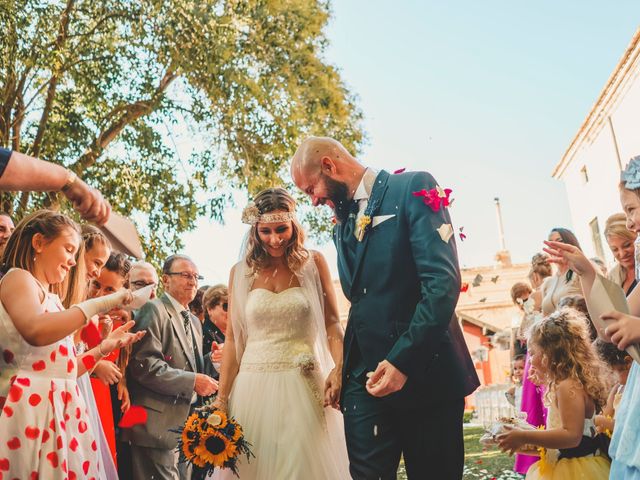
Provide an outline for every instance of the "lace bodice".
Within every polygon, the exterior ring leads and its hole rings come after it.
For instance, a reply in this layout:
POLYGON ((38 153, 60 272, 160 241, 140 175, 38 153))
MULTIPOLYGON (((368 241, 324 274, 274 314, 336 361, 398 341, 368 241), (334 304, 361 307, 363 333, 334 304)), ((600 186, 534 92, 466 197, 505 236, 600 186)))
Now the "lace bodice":
POLYGON ((295 368, 303 360, 313 355, 313 346, 316 333, 311 316, 310 304, 301 287, 292 287, 279 293, 275 293, 265 289, 259 288, 252 290, 247 297, 246 311, 247 331, 247 342, 241 362, 241 369, 277 370, 282 369, 295 368))

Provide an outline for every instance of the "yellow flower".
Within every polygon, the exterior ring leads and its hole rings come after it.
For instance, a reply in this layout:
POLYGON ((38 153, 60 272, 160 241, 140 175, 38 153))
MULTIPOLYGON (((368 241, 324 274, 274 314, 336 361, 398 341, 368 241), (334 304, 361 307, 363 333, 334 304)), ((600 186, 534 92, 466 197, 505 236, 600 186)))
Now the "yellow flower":
POLYGON ((230 442, 226 437, 216 430, 211 430, 201 437, 199 443, 194 450, 197 457, 201 460, 217 467, 222 467, 226 461, 235 456, 237 451, 236 445, 230 442))
POLYGON ((358 231, 357 237, 360 242, 364 237, 365 231, 368 225, 371 224, 371 217, 367 215, 363 215, 358 219, 357 224, 357 233, 358 231))

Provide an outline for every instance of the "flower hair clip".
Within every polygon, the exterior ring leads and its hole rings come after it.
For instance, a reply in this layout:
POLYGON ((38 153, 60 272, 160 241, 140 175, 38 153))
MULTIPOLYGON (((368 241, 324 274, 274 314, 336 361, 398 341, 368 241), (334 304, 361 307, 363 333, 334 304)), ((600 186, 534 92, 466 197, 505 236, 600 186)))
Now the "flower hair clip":
POLYGON ((243 209, 241 219, 242 223, 244 223, 253 226, 257 223, 260 217, 260 212, 254 202, 249 202, 247 206, 243 209))
POLYGON ((625 169, 621 173, 621 180, 624 184, 626 189, 632 190, 640 188, 640 156, 634 156, 629 162, 625 169))

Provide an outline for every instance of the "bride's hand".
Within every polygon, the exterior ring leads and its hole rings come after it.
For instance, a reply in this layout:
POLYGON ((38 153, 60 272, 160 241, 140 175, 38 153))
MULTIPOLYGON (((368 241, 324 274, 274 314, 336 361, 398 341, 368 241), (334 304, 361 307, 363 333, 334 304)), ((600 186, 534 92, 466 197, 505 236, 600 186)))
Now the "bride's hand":
POLYGON ((212 407, 222 411, 226 413, 228 409, 228 403, 226 399, 221 398, 221 397, 222 396, 218 395, 212 404, 212 407))
POLYGON ((338 410, 340 409, 339 402, 342 383, 342 379, 341 368, 335 367, 329 374, 325 383, 324 406, 330 406, 338 410))

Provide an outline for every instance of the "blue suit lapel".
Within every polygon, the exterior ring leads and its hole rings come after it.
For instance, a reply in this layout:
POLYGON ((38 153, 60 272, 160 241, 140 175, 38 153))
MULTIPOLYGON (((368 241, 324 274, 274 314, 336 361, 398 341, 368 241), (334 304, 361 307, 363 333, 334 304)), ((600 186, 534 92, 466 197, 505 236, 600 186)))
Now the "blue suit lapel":
MULTIPOLYGON (((387 189, 387 182, 389 177, 389 173, 383 170, 376 177, 364 214, 372 219, 379 208, 387 189)), ((352 290, 367 247, 370 231, 369 231, 364 234, 363 240, 359 242, 356 251, 356 257, 351 275, 350 290, 352 290)), ((369 230, 372 228, 370 224, 369 230)))

